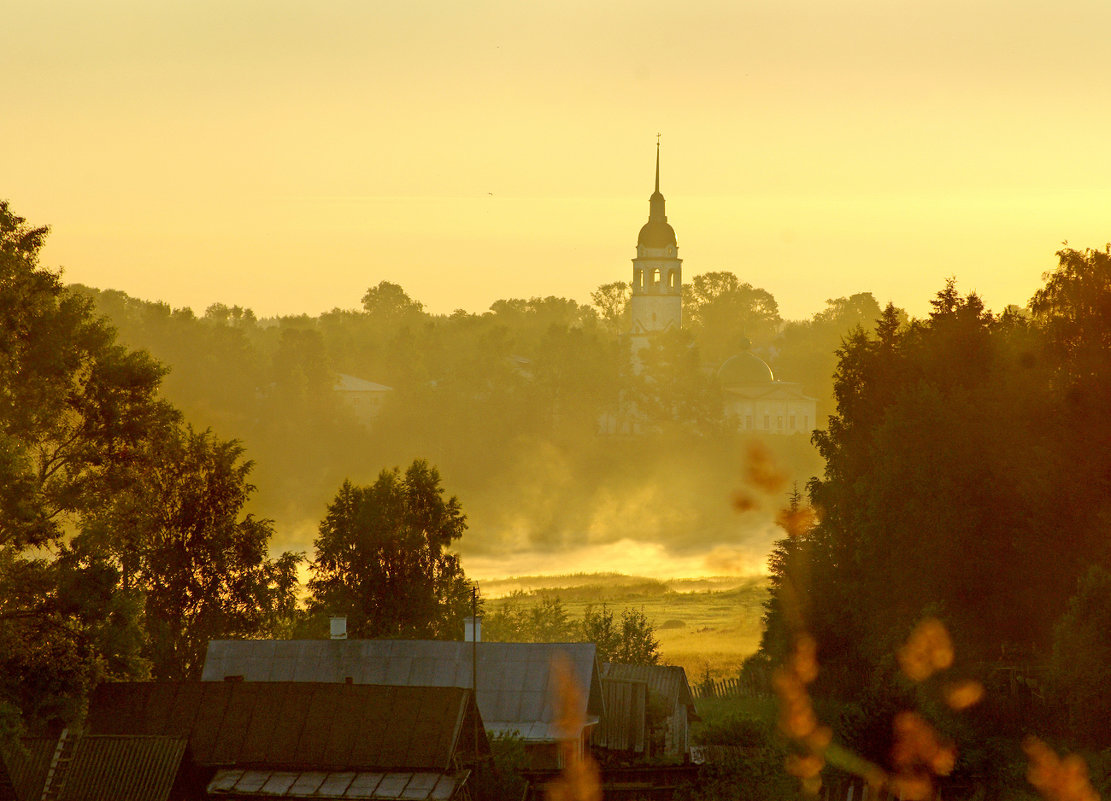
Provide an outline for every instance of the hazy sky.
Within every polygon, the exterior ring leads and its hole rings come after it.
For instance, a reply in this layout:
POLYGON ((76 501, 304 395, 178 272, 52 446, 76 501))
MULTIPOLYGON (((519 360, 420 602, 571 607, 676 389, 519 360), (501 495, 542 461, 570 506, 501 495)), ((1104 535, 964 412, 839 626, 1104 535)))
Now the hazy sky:
POLYGON ((647 217, 656 132, 663 133, 662 185, 688 276, 722 268, 774 293, 786 317, 808 317, 828 298, 868 290, 920 314, 948 275, 981 293, 992 308, 1027 301, 1063 239, 1075 247, 1102 246, 1111 236, 1111 3, 1106 0, 752 0, 664 2, 444 0, 83 2, 0 0, 0 62, 6 90, 0 122, 0 196, 33 222, 54 227, 44 261, 66 267, 66 279, 203 310, 212 301, 252 306, 261 316, 357 306, 365 288, 382 280, 397 281, 432 311, 485 310, 495 298, 558 295, 585 300, 597 284, 629 278, 637 230, 647 217))

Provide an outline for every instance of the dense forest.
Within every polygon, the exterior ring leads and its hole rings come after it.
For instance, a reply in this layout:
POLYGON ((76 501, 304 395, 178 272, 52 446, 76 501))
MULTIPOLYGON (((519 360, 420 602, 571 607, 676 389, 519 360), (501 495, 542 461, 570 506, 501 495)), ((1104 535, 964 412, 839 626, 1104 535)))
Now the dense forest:
MULTIPOLYGON (((168 369, 161 391, 193 424, 242 442, 255 465, 253 511, 276 522, 276 541, 286 548, 305 549, 334 489, 346 478, 367 483, 383 468, 426 457, 466 501, 472 534, 461 545, 464 555, 488 555, 510 550, 548 551, 634 538, 663 543, 676 554, 738 545, 738 527, 747 534, 749 565, 758 564, 771 540, 771 511, 762 508, 739 520, 728 503, 741 480, 740 436, 724 414, 714 371, 726 359, 749 347, 774 368, 777 378, 800 383, 802 391, 818 399, 818 420, 831 410, 834 351, 849 330, 875 320, 881 308, 867 292, 834 300, 808 321, 784 322, 773 297, 724 271, 695 276, 685 288, 683 333, 663 342, 643 375, 631 374, 625 337, 629 288, 621 282, 599 286, 589 307, 561 297, 497 300, 485 314, 430 315, 400 287, 383 281, 367 290, 358 309, 337 309, 321 315, 258 320, 250 310, 214 304, 201 315, 112 291, 73 286, 118 332, 120 343, 149 353, 168 369), (380 414, 365 426, 333 391, 340 373, 392 387, 380 414), (656 421, 649 437, 598 436, 599 419, 618 410, 621 399, 634 401, 656 421)), ((780 462, 800 484, 820 470, 820 459, 805 435, 768 438, 780 462)))
MULTIPOLYGON (((825 460, 824 476, 809 485, 810 515, 797 495, 789 508, 788 532, 772 554, 773 595, 766 608, 763 650, 750 663, 795 665, 777 676, 777 689, 798 716, 811 692, 841 741, 878 766, 894 761, 904 798, 922 797, 936 781, 946 797, 977 786, 990 797, 1003 797, 1021 787, 1024 765, 1049 758, 1041 739, 1087 751, 1099 781, 1108 782, 1111 669, 1107 624, 1111 616, 1111 427, 1107 415, 1111 381, 1111 250, 1065 250, 1026 309, 991 314, 975 294, 961 295, 952 281, 934 298, 928 319, 905 322, 889 307, 870 328, 854 331, 839 348, 834 381, 836 411, 814 439, 825 460)), ((812 740, 820 726, 802 716, 783 721, 800 742, 801 760, 827 755, 812 740)), ((1046 798, 1087 798, 1076 775, 1075 795, 1049 785, 1046 798)), ((861 766, 833 758, 841 768, 861 766)))

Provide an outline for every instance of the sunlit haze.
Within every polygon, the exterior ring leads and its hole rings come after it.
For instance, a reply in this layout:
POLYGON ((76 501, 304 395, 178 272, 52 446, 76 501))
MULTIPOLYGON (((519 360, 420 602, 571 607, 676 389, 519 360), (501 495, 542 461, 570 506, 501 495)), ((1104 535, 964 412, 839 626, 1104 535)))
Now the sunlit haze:
POLYGON ((483 311, 497 298, 557 295, 584 301, 598 284, 628 279, 636 232, 646 217, 657 131, 662 134, 662 186, 688 275, 724 268, 775 295, 785 319, 808 317, 829 298, 866 290, 918 314, 949 275, 995 308, 1027 302, 1063 239, 1078 247, 1103 245, 1111 190, 1111 78, 1105 41, 1111 6, 1102 0, 893 3, 888 0, 724 2, 338 2, 260 2, 6 2, 0 42, 7 96, 0 131, 0 194, 32 222, 54 228, 43 261, 64 268, 67 280, 202 310, 215 301, 252 307, 260 316, 356 307, 368 285, 395 281, 433 312, 483 311))

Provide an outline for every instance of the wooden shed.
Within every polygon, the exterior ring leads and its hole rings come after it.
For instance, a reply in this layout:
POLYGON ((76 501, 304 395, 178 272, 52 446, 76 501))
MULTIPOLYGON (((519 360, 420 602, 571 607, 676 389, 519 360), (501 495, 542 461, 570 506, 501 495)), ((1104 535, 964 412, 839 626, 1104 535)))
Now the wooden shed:
POLYGON ((689 723, 697 719, 693 696, 683 667, 674 666, 603 663, 601 671, 607 711, 604 739, 594 741, 600 747, 656 755, 664 755, 686 761, 690 746, 689 723), (644 693, 644 702, 638 701, 640 691, 644 693), (611 709, 611 696, 614 704, 611 709))

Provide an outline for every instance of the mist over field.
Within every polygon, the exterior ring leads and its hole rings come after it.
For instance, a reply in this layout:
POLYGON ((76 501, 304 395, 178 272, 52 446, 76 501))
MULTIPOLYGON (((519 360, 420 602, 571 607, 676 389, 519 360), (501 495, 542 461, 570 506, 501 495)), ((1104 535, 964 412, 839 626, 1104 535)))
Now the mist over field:
POLYGON ((720 272, 695 280, 687 299, 688 330, 674 339, 649 388, 629 368, 626 287, 617 283, 598 289, 598 307, 559 298, 495 301, 487 314, 430 315, 398 285, 370 286, 361 308, 308 316, 257 320, 251 311, 214 304, 202 314, 80 286, 116 328, 124 345, 147 350, 168 368, 163 393, 193 424, 241 441, 254 465, 252 512, 275 521, 274 547, 310 552, 319 522, 342 480, 371 484, 381 470, 424 458, 440 470, 447 493, 459 496, 470 527, 457 545, 469 573, 480 579, 524 573, 612 570, 656 577, 760 574, 773 541, 782 534, 773 521, 789 490, 821 472, 820 461, 806 434, 744 436, 726 413, 715 372, 723 361, 746 350, 761 356, 776 370, 776 378, 796 382, 828 412, 834 351, 843 334, 879 313, 870 294, 837 300, 804 322, 783 322, 771 295, 720 272), (758 493, 738 511, 735 496, 745 488, 746 452, 754 438, 763 443, 783 476, 776 493, 758 493), (604 433, 601 429, 635 393, 640 403, 666 409, 654 425, 634 433, 604 433), (361 415, 336 391, 341 374, 388 387, 374 415, 361 415))

